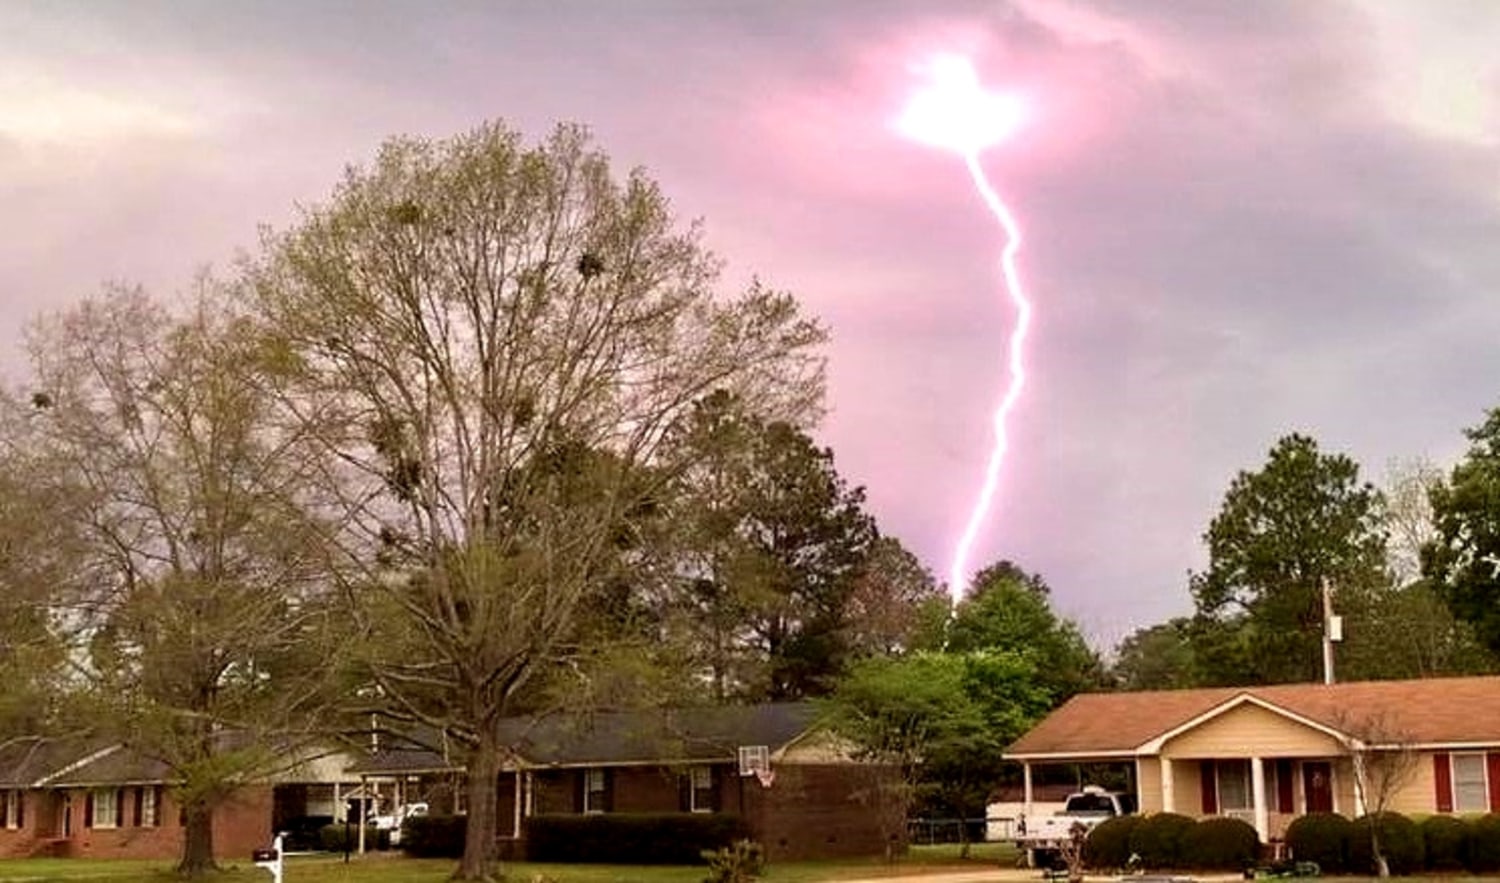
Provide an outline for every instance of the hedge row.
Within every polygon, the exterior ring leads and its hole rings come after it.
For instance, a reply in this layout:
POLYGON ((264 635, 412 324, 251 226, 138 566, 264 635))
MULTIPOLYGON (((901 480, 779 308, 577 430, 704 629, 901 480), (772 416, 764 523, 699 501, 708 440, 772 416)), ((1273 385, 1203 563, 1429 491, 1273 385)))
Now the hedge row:
MULTIPOLYGON (((610 814, 590 815, 540 815, 526 819, 527 859, 542 862, 638 864, 704 864, 704 851, 714 852, 749 837, 748 829, 741 817, 725 814, 660 813, 654 814, 610 814)), ((400 848, 413 857, 461 857, 465 843, 465 816, 434 815, 407 819, 402 829, 400 848)))
POLYGON ((663 813, 655 814, 611 814, 593 815, 539 815, 527 819, 527 856, 531 861, 548 862, 635 864, 702 864, 704 851, 714 852, 750 836, 747 826, 739 816, 724 814, 663 813))
POLYGON ((1334 813, 1312 814, 1296 818, 1287 830, 1286 842, 1296 860, 1317 862, 1323 873, 1367 874, 1376 872, 1372 833, 1378 833, 1383 853, 1392 874, 1407 874, 1425 871, 1470 871, 1483 874, 1500 871, 1500 814, 1495 813, 1469 818, 1440 815, 1429 817, 1418 823, 1400 814, 1387 812, 1350 820, 1334 813))
POLYGON ((1196 821, 1188 816, 1172 813, 1159 813, 1147 816, 1124 816, 1108 819, 1093 828, 1085 844, 1085 860, 1091 868, 1105 870, 1126 868, 1134 855, 1142 867, 1159 869, 1240 870, 1254 863, 1258 852, 1258 838, 1252 826, 1238 819, 1219 817, 1196 821))

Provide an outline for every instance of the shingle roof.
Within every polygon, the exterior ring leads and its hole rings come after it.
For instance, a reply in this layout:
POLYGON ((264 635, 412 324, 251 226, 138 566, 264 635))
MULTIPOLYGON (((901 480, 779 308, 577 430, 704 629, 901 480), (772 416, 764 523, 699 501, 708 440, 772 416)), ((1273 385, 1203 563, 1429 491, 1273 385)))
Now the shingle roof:
POLYGON ((109 743, 97 739, 77 738, 49 738, 26 736, 0 741, 0 788, 21 788, 30 787, 66 766, 107 747, 109 743))
POLYGON ((84 761, 50 778, 46 784, 53 787, 65 787, 154 783, 164 783, 175 779, 168 766, 160 761, 145 757, 125 748, 116 746, 113 750, 99 753, 95 756, 80 755, 73 759, 84 761))
MULTIPOLYGON (((510 718, 500 724, 502 743, 516 746, 528 765, 601 766, 656 762, 733 761, 738 745, 767 745, 774 753, 813 727, 817 717, 816 707, 808 703, 771 703, 759 705, 597 713, 581 716, 554 715, 541 718, 510 718)), ((440 752, 407 743, 393 745, 350 767, 352 773, 394 773, 451 769, 440 752)))
POLYGON ((1081 695, 1075 696, 1009 747, 1007 755, 1073 754, 1082 755, 1129 752, 1243 694, 1343 733, 1367 721, 1377 721, 1381 729, 1402 741, 1418 744, 1500 744, 1500 676, 1320 684, 1300 684, 1081 695))

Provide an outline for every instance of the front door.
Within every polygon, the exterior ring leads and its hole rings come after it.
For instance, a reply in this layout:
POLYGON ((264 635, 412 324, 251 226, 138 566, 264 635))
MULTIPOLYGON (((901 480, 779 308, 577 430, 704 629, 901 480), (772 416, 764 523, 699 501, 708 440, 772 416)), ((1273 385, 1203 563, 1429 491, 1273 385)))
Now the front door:
POLYGON ((1326 762, 1304 762, 1302 766, 1305 802, 1305 813, 1328 813, 1333 811, 1333 801, 1331 777, 1331 763, 1326 762))

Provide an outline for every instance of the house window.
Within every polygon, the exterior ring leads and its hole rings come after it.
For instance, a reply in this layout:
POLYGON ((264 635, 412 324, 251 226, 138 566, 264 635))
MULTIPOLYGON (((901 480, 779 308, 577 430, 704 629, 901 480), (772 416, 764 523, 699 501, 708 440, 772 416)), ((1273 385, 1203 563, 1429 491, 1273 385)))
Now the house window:
POLYGON ((713 781, 711 768, 707 766, 695 766, 690 769, 690 811, 702 813, 713 811, 713 781))
POLYGON ((99 789, 92 792, 92 827, 98 829, 110 829, 118 827, 119 819, 117 793, 115 789, 99 789))
POLYGON ((15 830, 23 827, 22 792, 11 790, 0 795, 0 826, 6 829, 15 830))
POLYGON ((1483 812, 1489 810, 1488 787, 1486 772, 1486 758, 1484 754, 1453 754, 1452 759, 1453 804, 1455 812, 1483 812))
POLYGON ((1237 760, 1220 761, 1216 764, 1219 810, 1222 814, 1253 809, 1253 796, 1250 780, 1250 762, 1237 760))
POLYGON ((150 786, 140 788, 137 792, 136 825, 142 827, 155 827, 159 824, 158 803, 158 788, 150 786))
POLYGON ((584 797, 583 813, 601 813, 605 811, 606 785, 605 770, 596 768, 585 770, 584 797))

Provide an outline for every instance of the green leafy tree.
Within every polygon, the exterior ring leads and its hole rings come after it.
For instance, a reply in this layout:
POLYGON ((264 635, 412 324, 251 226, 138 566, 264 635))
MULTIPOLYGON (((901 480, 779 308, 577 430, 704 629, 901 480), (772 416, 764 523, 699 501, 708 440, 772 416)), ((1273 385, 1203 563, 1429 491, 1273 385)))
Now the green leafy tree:
POLYGON ((856 662, 825 704, 831 727, 855 746, 858 757, 871 762, 872 779, 865 795, 892 843, 904 841, 906 819, 914 802, 926 792, 966 817, 983 812, 984 800, 1000 778, 1000 757, 1003 749, 1048 710, 1050 696, 1037 684, 1035 665, 1028 656, 1007 651, 985 650, 965 653, 915 652, 901 658, 873 657, 856 662))
POLYGON ((787 421, 765 421, 722 393, 702 402, 672 445, 672 457, 693 464, 679 476, 668 495, 669 522, 679 527, 669 548, 686 588, 678 594, 687 634, 718 699, 784 700, 826 693, 853 651, 853 605, 876 541, 875 521, 863 511, 863 489, 849 488, 834 468, 833 455, 787 421))
POLYGON ((315 734, 331 701, 331 661, 338 658, 337 628, 323 578, 325 524, 311 514, 315 502, 302 494, 318 464, 296 433, 280 433, 270 419, 273 404, 247 367, 254 362, 254 341, 211 290, 203 289, 188 316, 174 317, 137 291, 119 291, 34 326, 29 343, 35 392, 27 403, 12 400, 9 415, 31 466, 20 492, 40 507, 62 502, 48 514, 67 526, 78 575, 50 597, 53 620, 67 631, 71 710, 96 731, 168 766, 185 818, 181 873, 200 876, 213 866, 213 813, 249 779, 275 772, 315 734))
POLYGON ((700 231, 679 225, 658 187, 640 171, 620 179, 581 128, 563 127, 535 147, 501 124, 490 124, 448 140, 392 139, 371 167, 352 169, 327 204, 308 211, 291 231, 269 237, 248 291, 289 421, 326 451, 320 486, 336 496, 351 614, 370 637, 359 665, 390 712, 446 733, 467 773, 467 837, 458 877, 483 880, 494 875, 497 830, 496 777, 508 751, 497 725, 507 715, 624 700, 618 671, 647 669, 654 661, 634 625, 612 621, 622 585, 649 588, 646 521, 673 477, 689 469, 664 442, 692 418, 695 405, 723 389, 763 418, 800 426, 816 416, 822 393, 821 328, 801 316, 793 297, 755 285, 735 298, 715 297, 719 262, 702 247, 700 231))
POLYGON ((1117 649, 1115 661, 1111 669, 1111 677, 1118 689, 1133 691, 1178 689, 1199 686, 1194 646, 1193 622, 1186 618, 1176 618, 1163 623, 1139 629, 1124 639, 1117 649))
POLYGON ((1500 654, 1500 484, 1500 408, 1489 410, 1483 423, 1466 431, 1470 446, 1464 458, 1453 469, 1447 481, 1433 486, 1430 497, 1437 536, 1422 551, 1422 570, 1458 621, 1469 624, 1479 639, 1492 653, 1500 654))
POLYGON ((858 655, 895 655, 913 649, 937 612, 939 620, 947 617, 948 598, 927 568, 894 537, 882 536, 874 541, 856 577, 846 616, 848 640, 851 650, 858 655))
POLYGON ((1496 669, 1493 655, 1478 641, 1470 624, 1456 619, 1429 582, 1420 580, 1399 588, 1391 588, 1373 594, 1365 608, 1346 627, 1344 640, 1337 648, 1339 677, 1343 680, 1401 679, 1489 673, 1496 669))
POLYGON ((1099 656, 1089 647, 1075 623, 1056 614, 1050 605, 1050 589, 1039 575, 1029 573, 1007 560, 982 569, 976 576, 968 595, 955 607, 944 628, 942 645, 950 652, 998 651, 1015 653, 1033 661, 1040 685, 1055 706, 1075 694, 1105 685, 1105 671, 1099 656))
POLYGON ((1358 464, 1345 455, 1322 453, 1312 438, 1294 434, 1278 440, 1262 470, 1240 473, 1231 484, 1220 511, 1204 536, 1210 556, 1209 569, 1192 577, 1191 591, 1206 633, 1216 638, 1216 652, 1238 647, 1243 652, 1199 654, 1205 680, 1212 683, 1278 683, 1321 679, 1322 585, 1326 579, 1334 588, 1345 612, 1361 609, 1368 595, 1385 585, 1385 540, 1379 491, 1359 478, 1358 464), (1231 642, 1207 624, 1235 625, 1231 642))

